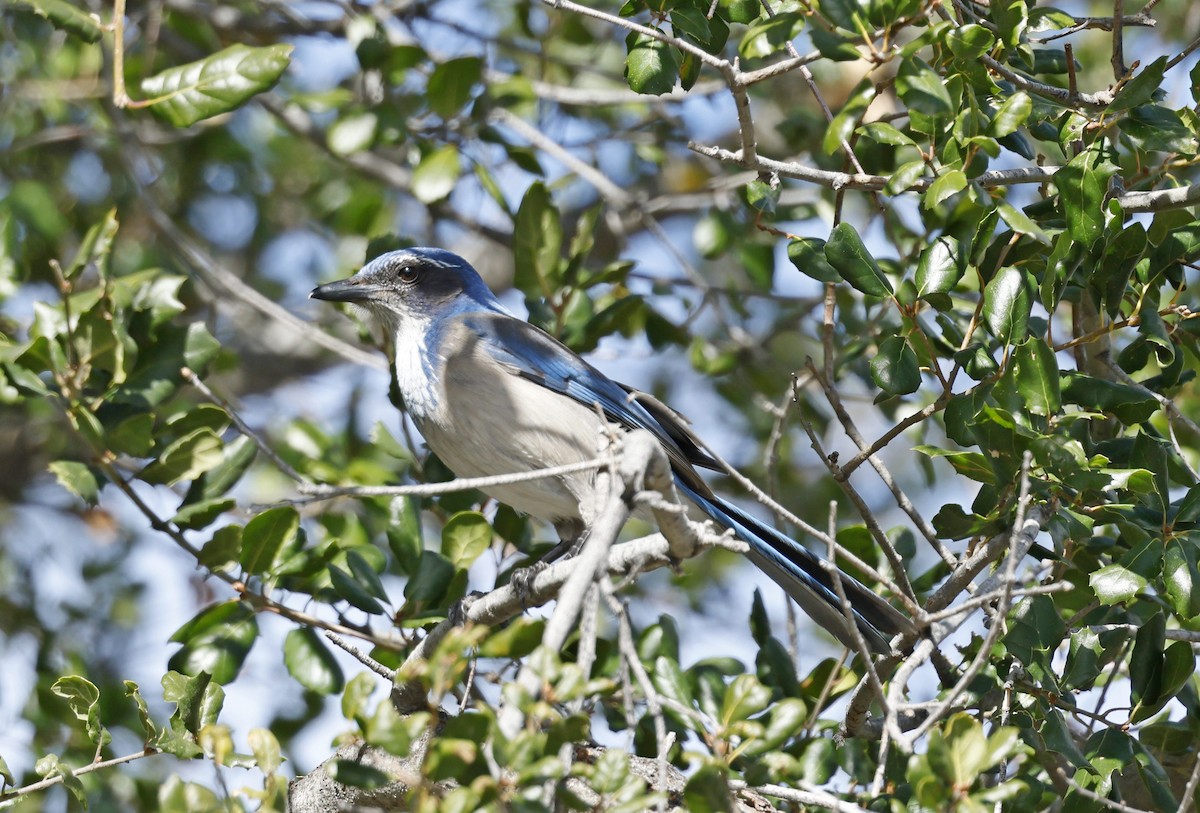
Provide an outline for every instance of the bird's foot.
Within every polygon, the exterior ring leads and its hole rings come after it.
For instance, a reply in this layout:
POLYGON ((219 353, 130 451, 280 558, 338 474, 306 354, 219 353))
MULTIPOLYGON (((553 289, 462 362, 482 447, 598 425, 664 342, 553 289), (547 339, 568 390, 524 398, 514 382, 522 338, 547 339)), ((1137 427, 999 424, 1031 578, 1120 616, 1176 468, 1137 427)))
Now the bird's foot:
POLYGON ((481 591, 472 591, 451 605, 447 615, 447 620, 454 626, 462 626, 469 620, 468 615, 469 609, 477 600, 486 594, 481 591))
POLYGON ((530 600, 533 594, 533 584, 538 574, 550 566, 545 560, 538 560, 523 568, 513 571, 509 581, 523 609, 528 609, 530 600))

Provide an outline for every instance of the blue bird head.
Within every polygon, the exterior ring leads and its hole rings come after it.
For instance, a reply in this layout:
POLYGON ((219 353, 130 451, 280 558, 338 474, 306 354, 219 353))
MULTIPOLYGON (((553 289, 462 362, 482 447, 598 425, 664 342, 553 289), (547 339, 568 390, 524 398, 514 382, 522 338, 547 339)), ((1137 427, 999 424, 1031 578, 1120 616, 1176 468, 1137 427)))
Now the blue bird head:
POLYGON ((503 310, 494 295, 471 265, 461 257, 443 249, 417 247, 388 252, 373 260, 351 277, 316 287, 309 296, 316 299, 343 302, 363 307, 393 331, 401 324, 426 323, 454 313, 472 310, 503 310))

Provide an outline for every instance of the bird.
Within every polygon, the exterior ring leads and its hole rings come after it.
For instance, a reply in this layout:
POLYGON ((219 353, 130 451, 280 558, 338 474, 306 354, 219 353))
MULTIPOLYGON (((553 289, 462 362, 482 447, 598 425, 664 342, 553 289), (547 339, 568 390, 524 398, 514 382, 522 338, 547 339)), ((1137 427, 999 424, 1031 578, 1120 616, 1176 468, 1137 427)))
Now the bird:
MULTIPOLYGON (((379 324, 390 347, 392 372, 405 408, 431 450, 459 477, 479 477, 542 469, 595 459, 598 435, 607 425, 650 432, 664 448, 678 490, 701 514, 748 544, 748 558, 787 593, 818 624, 853 651, 857 646, 827 565, 813 552, 712 490, 697 469, 721 470, 683 417, 658 400, 610 378, 552 336, 506 309, 472 266, 461 257, 445 249, 416 247, 386 252, 348 278, 315 287, 309 297, 361 307, 379 324)), ((595 470, 488 487, 484 492, 513 509, 552 524, 565 546, 579 541, 590 527, 595 470)), ((915 630, 911 620, 877 593, 843 572, 838 576, 860 636, 874 654, 892 654, 891 638, 915 630)))

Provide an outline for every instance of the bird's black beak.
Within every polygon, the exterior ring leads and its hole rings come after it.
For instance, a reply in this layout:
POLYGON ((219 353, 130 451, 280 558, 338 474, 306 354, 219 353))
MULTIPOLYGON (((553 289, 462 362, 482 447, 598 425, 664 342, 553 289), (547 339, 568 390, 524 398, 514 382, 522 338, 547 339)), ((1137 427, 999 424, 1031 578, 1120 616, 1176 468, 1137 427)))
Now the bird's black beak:
POLYGON ((333 282, 318 286, 310 292, 310 298, 327 301, 357 303, 372 299, 378 292, 378 286, 351 278, 333 282))

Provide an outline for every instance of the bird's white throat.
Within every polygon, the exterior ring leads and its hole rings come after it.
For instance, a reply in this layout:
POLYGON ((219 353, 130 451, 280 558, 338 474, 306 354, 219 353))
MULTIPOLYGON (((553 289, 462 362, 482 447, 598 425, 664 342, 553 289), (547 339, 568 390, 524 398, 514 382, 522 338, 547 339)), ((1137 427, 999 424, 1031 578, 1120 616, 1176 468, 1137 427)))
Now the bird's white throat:
POLYGON ((430 320, 409 315, 405 318, 399 319, 394 326, 393 342, 394 370, 398 387, 410 414, 419 421, 433 413, 438 404, 437 386, 432 374, 433 367, 428 345, 430 320))

